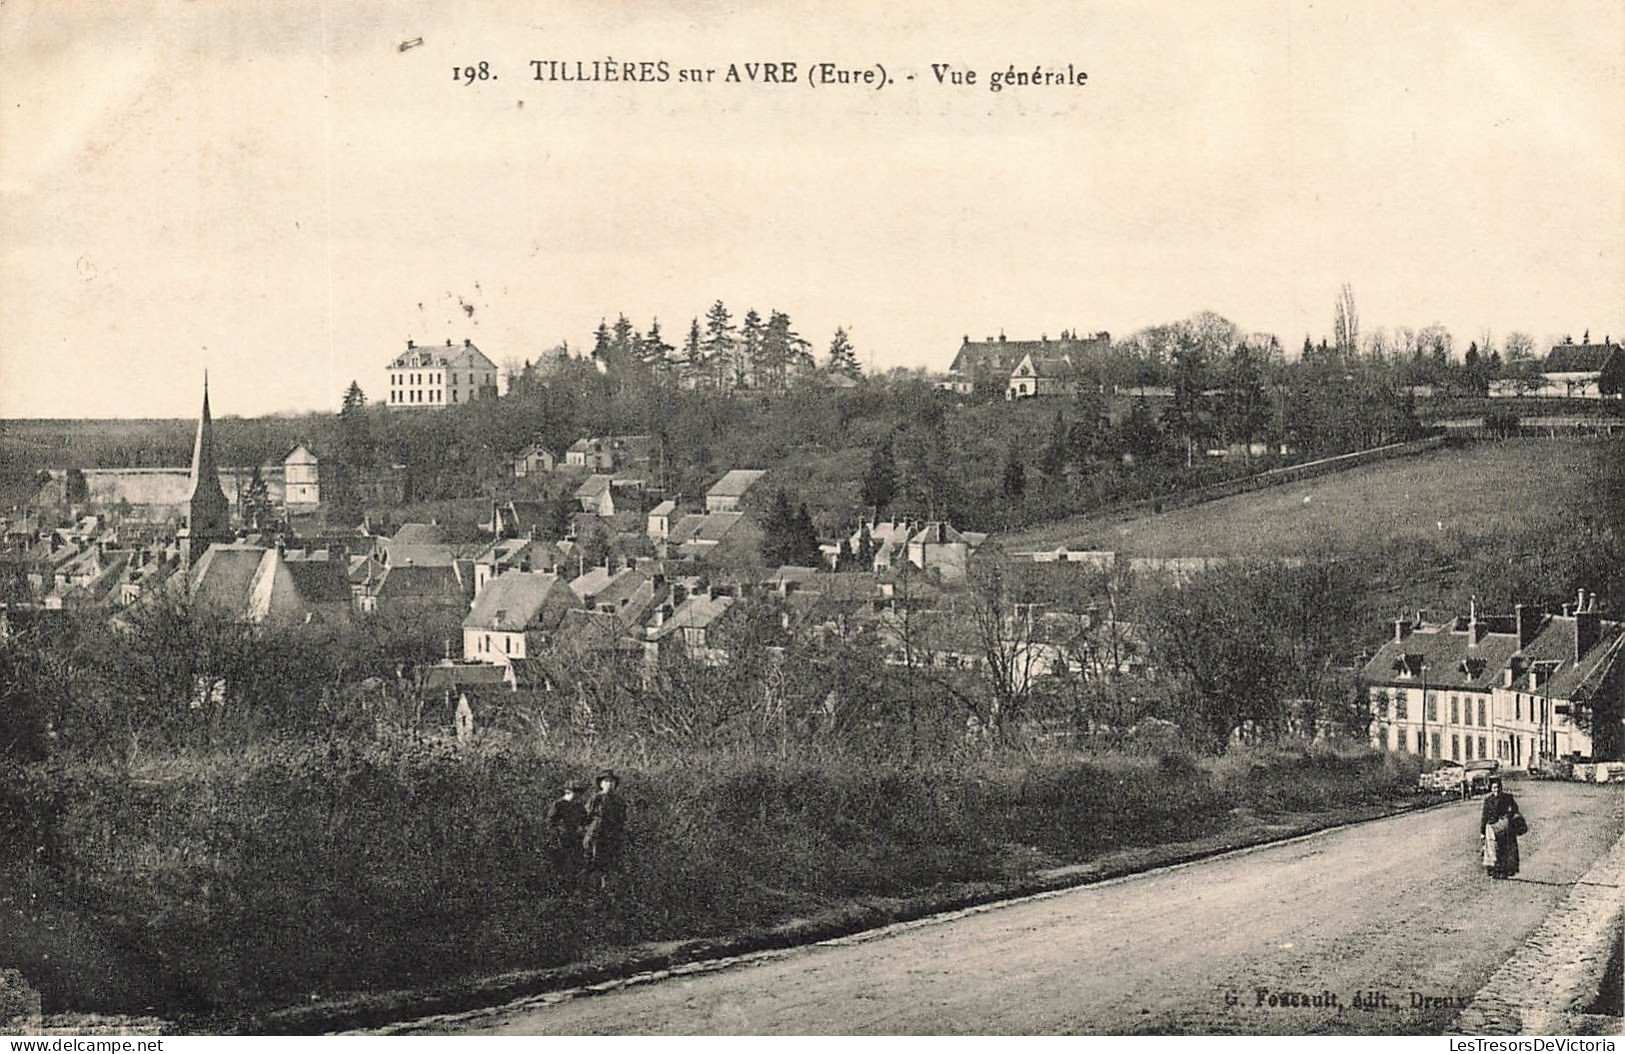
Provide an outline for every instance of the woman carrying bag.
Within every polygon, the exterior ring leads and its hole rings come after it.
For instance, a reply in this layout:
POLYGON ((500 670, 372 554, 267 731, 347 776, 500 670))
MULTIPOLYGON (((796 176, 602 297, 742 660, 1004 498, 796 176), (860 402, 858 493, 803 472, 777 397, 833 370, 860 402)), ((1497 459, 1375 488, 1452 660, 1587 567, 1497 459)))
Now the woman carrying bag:
POLYGON ((1513 796, 1505 792, 1502 780, 1495 779, 1490 782, 1489 793, 1482 805, 1480 831, 1483 844, 1483 861, 1487 874, 1493 878, 1507 878, 1517 874, 1520 867, 1518 838, 1528 832, 1528 827, 1513 796))

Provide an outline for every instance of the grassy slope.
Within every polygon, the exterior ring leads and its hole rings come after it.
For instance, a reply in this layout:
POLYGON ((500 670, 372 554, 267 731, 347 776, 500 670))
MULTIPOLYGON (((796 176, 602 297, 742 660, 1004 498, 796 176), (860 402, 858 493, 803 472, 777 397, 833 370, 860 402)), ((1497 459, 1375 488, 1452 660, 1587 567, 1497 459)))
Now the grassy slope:
POLYGON ((1479 538, 1506 527, 1555 517, 1572 487, 1583 486, 1598 441, 1583 439, 1523 439, 1436 451, 1426 455, 1361 467, 1324 477, 1122 522, 1073 518, 999 539, 1009 549, 1050 546, 1064 541, 1080 546, 1154 556, 1246 555, 1268 556, 1301 553, 1318 539, 1342 543, 1373 535, 1394 539, 1438 536, 1442 531, 1479 538))

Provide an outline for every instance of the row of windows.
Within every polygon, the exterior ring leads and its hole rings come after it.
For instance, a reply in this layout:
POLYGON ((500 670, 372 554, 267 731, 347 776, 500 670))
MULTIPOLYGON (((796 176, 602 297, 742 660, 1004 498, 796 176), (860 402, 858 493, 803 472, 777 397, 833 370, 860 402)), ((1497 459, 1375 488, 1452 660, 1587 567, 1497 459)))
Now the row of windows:
MULTIPOLYGON (((1429 732, 1425 750, 1423 735, 1419 730, 1414 733, 1414 741, 1406 730, 1398 729, 1395 735, 1395 748, 1402 752, 1416 752, 1425 757, 1441 758, 1442 734, 1438 732, 1429 732)), ((1466 761, 1488 757, 1488 737, 1483 735, 1476 736, 1476 754, 1475 756, 1475 737, 1451 734, 1449 743, 1451 760, 1466 761)))
MULTIPOLYGON (((1448 696, 1449 724, 1483 727, 1489 727, 1487 700, 1480 698, 1476 700, 1476 723, 1474 719, 1475 710, 1473 698, 1453 694, 1448 696)), ((1406 694, 1395 691, 1390 696, 1391 711, 1395 720, 1408 720, 1408 700, 1406 694)), ((1440 721, 1440 700, 1437 693, 1428 692, 1424 706, 1425 721, 1434 722, 1440 721)))
MULTIPOLYGON (((404 391, 391 390, 390 395, 391 404, 410 403, 443 403, 443 391, 439 389, 430 389, 426 391, 413 389, 404 391)), ((451 392, 453 402, 460 402, 460 392, 454 388, 451 392)))
MULTIPOLYGON (((496 649, 491 634, 484 634, 475 638, 476 653, 495 653, 496 649)), ((502 639, 502 653, 509 655, 513 654, 513 637, 505 634, 502 639)))
MULTIPOLYGON (((414 373, 410 374, 391 372, 390 379, 391 386, 402 387, 426 384, 441 384, 444 376, 439 373, 414 373)), ((476 373, 470 372, 467 376, 467 385, 474 386, 478 384, 476 373)), ((486 373, 485 385, 495 384, 495 374, 486 373)), ((449 383, 453 385, 458 384, 457 373, 452 373, 449 383)))
MULTIPOLYGON (((1476 721, 1475 716, 1475 700, 1471 697, 1452 694, 1447 697, 1449 724, 1482 727, 1490 727, 1487 700, 1480 698, 1476 700, 1476 721)), ((1543 697, 1514 694, 1512 711, 1509 716, 1503 709, 1502 718, 1545 722, 1551 720, 1553 708, 1559 714, 1567 714, 1566 707, 1552 708, 1550 700, 1543 697)), ((1405 720, 1409 718, 1408 698, 1404 692, 1390 689, 1389 699, 1391 720, 1405 720)), ((1425 720, 1429 722, 1441 721, 1440 694, 1429 691, 1424 706, 1425 720)))

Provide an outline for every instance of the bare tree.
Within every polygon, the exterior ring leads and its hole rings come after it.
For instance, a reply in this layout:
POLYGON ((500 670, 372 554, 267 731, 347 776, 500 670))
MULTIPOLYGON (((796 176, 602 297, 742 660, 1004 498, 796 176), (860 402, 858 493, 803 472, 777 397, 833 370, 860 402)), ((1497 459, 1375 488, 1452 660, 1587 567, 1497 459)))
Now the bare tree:
POLYGON ((1334 307, 1334 337, 1341 360, 1346 363, 1351 361, 1357 357, 1360 345, 1360 338, 1358 314, 1355 298, 1351 285, 1345 282, 1342 286, 1334 307))
POLYGON ((1540 384, 1539 368, 1535 355, 1535 343, 1530 335, 1521 331, 1514 331, 1507 334, 1503 347, 1503 372, 1517 387, 1521 394, 1528 394, 1538 389, 1540 384))
POLYGON ((989 694, 978 717, 985 732, 1000 738, 1021 720, 1032 693, 1034 680, 1039 672, 1040 649, 1031 605, 1017 605, 1008 586, 1002 562, 996 554, 979 555, 970 568, 969 619, 981 660, 981 669, 989 694))

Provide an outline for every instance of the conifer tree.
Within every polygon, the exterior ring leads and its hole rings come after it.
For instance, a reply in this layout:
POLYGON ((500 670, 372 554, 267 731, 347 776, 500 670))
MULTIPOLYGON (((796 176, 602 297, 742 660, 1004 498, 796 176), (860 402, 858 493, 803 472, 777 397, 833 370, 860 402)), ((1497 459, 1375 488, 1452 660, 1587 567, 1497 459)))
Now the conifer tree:
POLYGON ((744 317, 740 330, 737 371, 742 380, 748 373, 752 386, 759 386, 763 371, 762 360, 762 344, 765 331, 761 317, 755 309, 751 308, 744 317))
POLYGON ((862 500, 865 505, 874 507, 878 514, 894 502, 897 490, 897 470, 892 441, 889 437, 874 448, 862 484, 862 500))
POLYGON ((720 389, 728 388, 734 357, 736 328, 732 321, 732 316, 720 298, 707 310, 704 346, 705 359, 712 375, 715 386, 720 389))
POLYGON ((861 377, 861 368, 848 334, 843 327, 837 327, 830 345, 828 366, 829 372, 843 374, 854 379, 861 377))

